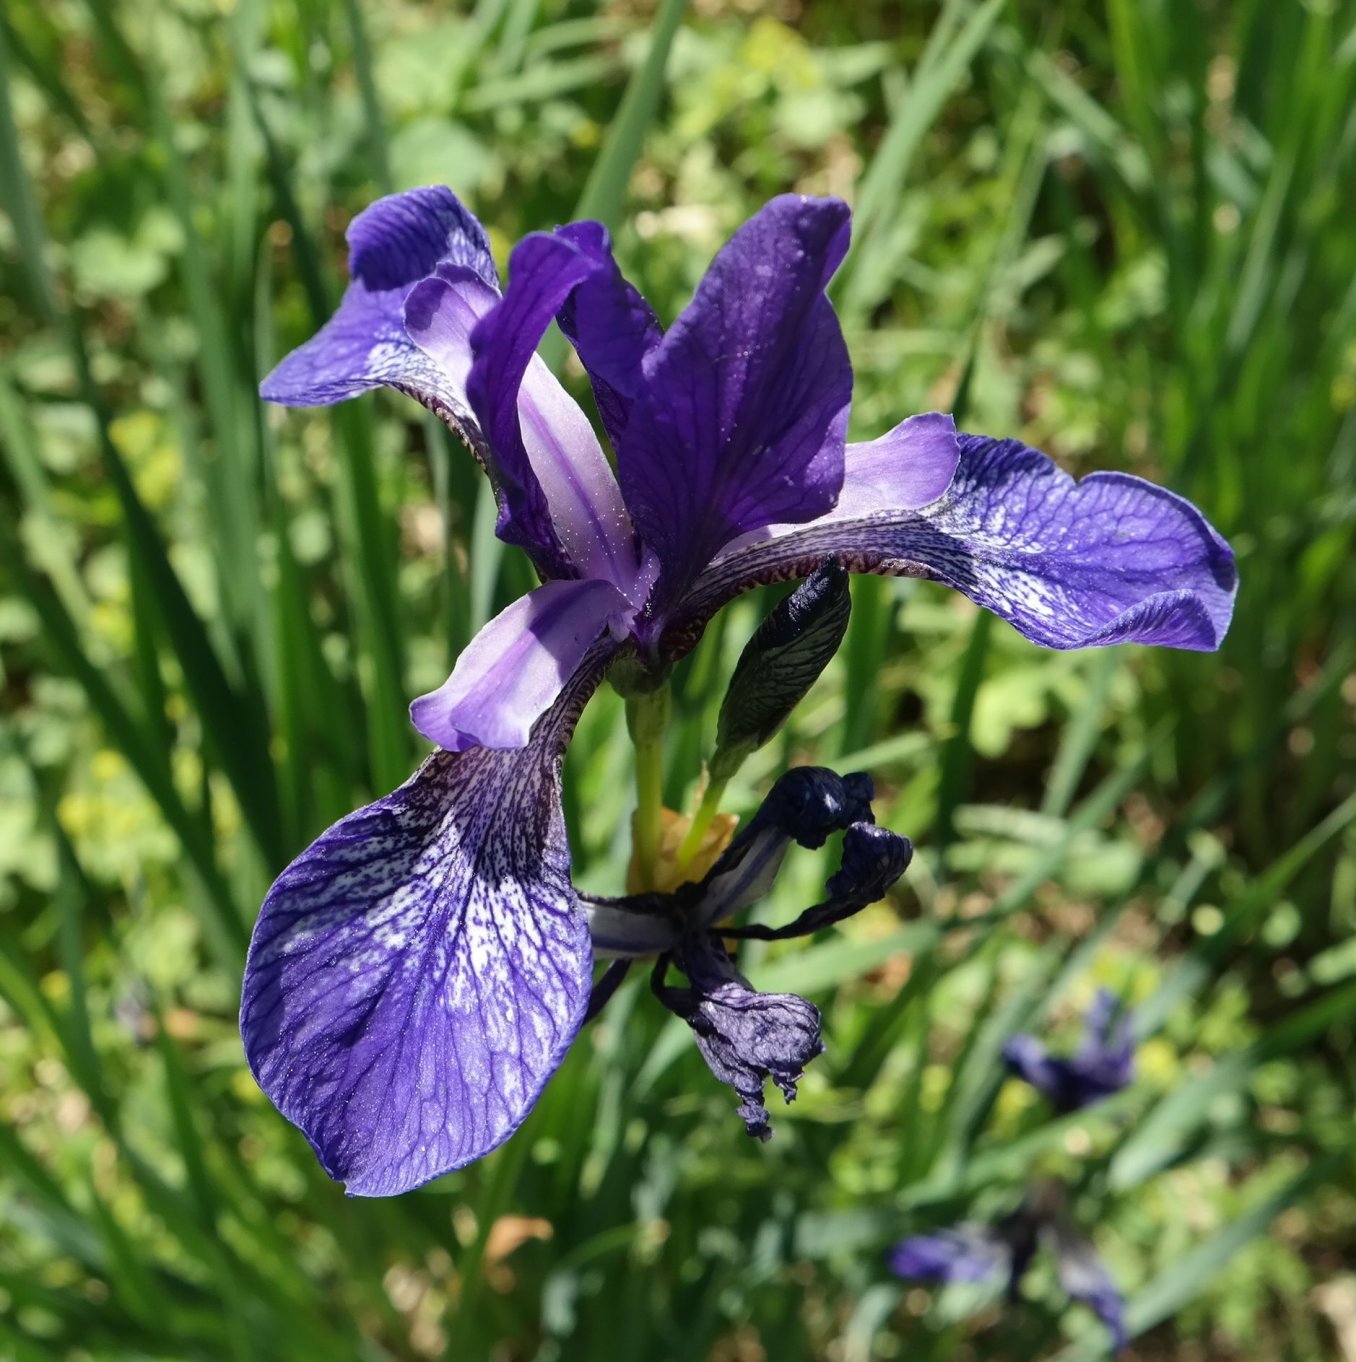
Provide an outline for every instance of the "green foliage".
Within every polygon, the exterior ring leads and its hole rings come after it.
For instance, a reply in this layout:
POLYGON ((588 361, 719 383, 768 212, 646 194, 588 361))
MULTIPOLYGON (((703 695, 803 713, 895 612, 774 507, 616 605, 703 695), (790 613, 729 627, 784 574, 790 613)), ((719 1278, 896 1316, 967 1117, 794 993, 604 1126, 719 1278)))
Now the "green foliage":
MULTIPOLYGON (((1100 1355, 1103 1335, 1041 1278, 1015 1312, 894 1282, 881 1255, 902 1234, 1012 1205, 1034 1168, 1062 1175, 1129 1297, 1144 1356, 1327 1356, 1352 1306, 1340 1252, 1350 1242, 1356 902, 1356 233, 1348 192, 1356 176, 1356 12, 1351 3, 957 0, 924 5, 646 6, 487 0, 473 6, 188 1, 11 4, 0 18, 0 678, 0 1356, 71 1359, 336 1357, 993 1359, 1100 1355), (531 583, 525 564, 493 539, 493 500, 462 450, 413 406, 384 395, 331 412, 280 413, 257 402, 257 378, 326 316, 342 285, 342 226, 385 187, 449 182, 490 226, 501 262, 519 234, 587 211, 609 221, 629 274, 670 318, 725 235, 769 195, 789 188, 854 198, 857 242, 835 290, 857 371, 854 434, 875 436, 908 412, 945 405, 975 429, 1024 435, 1075 470, 1121 466, 1195 498, 1238 547, 1243 589, 1223 654, 1045 656, 930 584, 858 580, 846 644, 776 741, 749 757, 728 793, 742 814, 789 761, 872 770, 882 819, 920 849, 897 895, 822 941, 747 949, 755 982, 809 991, 826 1011, 828 1044, 766 1149, 749 1141, 681 1028, 631 985, 584 1036, 521 1133, 487 1160, 395 1203, 345 1201, 245 1072, 234 1020, 247 929, 272 875, 330 821, 405 777, 417 754, 404 703, 437 682, 474 629, 531 583), (1098 1109, 1058 1120, 1000 1072, 998 1049, 1016 1028, 1065 1028, 1099 983, 1128 993, 1146 1029, 1137 1084, 1098 1109)), ((567 806, 581 884, 616 891, 625 873, 632 776, 621 700, 606 690, 591 703, 567 761, 567 806)), ((677 673, 664 794, 682 807, 711 748, 723 684, 770 599, 733 604, 677 673)), ((818 896, 828 862, 806 852, 789 863, 771 912, 786 916, 818 896)))

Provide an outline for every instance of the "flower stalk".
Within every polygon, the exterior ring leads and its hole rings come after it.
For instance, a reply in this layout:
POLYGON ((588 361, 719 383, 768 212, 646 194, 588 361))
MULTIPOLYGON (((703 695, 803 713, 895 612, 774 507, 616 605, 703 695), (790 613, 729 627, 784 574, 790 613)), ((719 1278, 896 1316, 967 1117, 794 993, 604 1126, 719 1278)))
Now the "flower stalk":
POLYGON ((720 803, 728 783, 729 776, 719 778, 709 776, 690 824, 680 844, 676 858, 680 875, 690 867, 719 809, 720 803))
POLYGON ((635 749, 637 806, 633 819, 633 878, 639 893, 655 888, 658 881, 658 859, 662 836, 663 780, 663 737, 670 714, 670 688, 666 682, 656 689, 628 694, 625 704, 627 727, 635 749))

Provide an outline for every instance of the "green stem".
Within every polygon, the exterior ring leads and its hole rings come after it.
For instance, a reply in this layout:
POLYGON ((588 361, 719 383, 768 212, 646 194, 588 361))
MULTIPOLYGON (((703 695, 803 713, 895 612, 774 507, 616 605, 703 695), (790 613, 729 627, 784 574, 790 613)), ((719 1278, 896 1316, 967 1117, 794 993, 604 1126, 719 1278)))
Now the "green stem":
POLYGON ((640 891, 653 888, 657 879, 658 856, 662 834, 663 778, 662 740, 669 714, 670 691, 667 682, 656 690, 629 695, 626 700, 626 714, 628 729, 635 748, 637 808, 634 826, 634 853, 640 891))
POLYGON ((700 848, 704 837, 718 811, 720 802, 727 784, 727 779, 713 779, 709 780, 695 814, 678 850, 677 865, 679 873, 685 872, 700 848))

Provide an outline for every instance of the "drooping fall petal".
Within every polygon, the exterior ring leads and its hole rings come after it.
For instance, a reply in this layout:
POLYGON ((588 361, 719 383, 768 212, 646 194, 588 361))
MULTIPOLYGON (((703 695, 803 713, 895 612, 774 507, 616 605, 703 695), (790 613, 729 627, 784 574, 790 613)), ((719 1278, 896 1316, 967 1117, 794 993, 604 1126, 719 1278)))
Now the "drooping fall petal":
POLYGON ((355 1195, 389 1195, 405 1191, 482 1156, 517 1130, 567 1050, 584 1018, 592 982, 588 926, 570 882, 570 860, 560 801, 560 758, 579 709, 601 671, 586 665, 520 751, 436 752, 401 788, 335 824, 283 872, 269 892, 254 931, 244 982, 240 1028, 251 1070, 274 1104, 305 1133, 327 1172, 355 1195))

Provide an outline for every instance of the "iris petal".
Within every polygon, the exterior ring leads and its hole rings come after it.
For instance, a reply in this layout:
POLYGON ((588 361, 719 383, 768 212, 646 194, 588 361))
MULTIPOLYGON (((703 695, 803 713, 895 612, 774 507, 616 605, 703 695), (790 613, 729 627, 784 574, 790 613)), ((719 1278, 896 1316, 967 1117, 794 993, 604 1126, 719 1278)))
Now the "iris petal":
POLYGON ((1114 1352, 1119 1352, 1127 1346, 1128 1336, 1124 1315, 1124 1301, 1111 1276, 1090 1242, 1063 1220, 1058 1218, 1044 1230, 1054 1253, 1058 1278, 1062 1287, 1070 1298, 1090 1307, 1112 1334, 1114 1352))
POLYGON ((946 1283, 980 1281, 997 1273, 1010 1271, 1011 1248, 993 1227, 978 1225, 961 1225, 905 1239, 894 1247, 889 1256, 890 1269, 897 1275, 909 1279, 946 1283))
POLYGON ((404 786, 334 825, 282 873, 268 895, 254 933, 244 981, 241 1026, 250 1068, 277 1108, 304 1131, 328 1173, 355 1195, 389 1195, 407 1190, 486 1154, 519 1127, 582 1024, 592 983, 590 937, 569 879, 570 861, 560 801, 560 756, 580 706, 598 680, 599 667, 587 663, 520 752, 435 753, 404 786))
MULTIPOLYGON (((608 515, 624 517, 619 492, 587 418, 537 356, 530 354, 525 371, 520 374, 515 410, 498 414, 513 421, 514 439, 487 427, 485 436, 498 440, 483 456, 500 498, 498 537, 527 549, 546 577, 597 576, 607 570, 610 537, 595 541, 589 536, 583 477, 591 467, 595 484, 611 489, 608 515)), ((500 303, 500 295, 464 269, 440 267, 438 273, 420 282, 408 295, 404 311, 407 333, 432 364, 472 428, 481 429, 478 419, 470 415, 468 384, 474 359, 471 335, 478 323, 500 303)))
POLYGON ((480 631, 458 658, 453 672, 441 688, 414 701, 410 709, 412 723, 429 740, 452 752, 477 746, 500 750, 525 747, 535 721, 551 706, 591 648, 606 632, 621 636, 632 611, 625 599, 609 582, 595 580, 547 582, 511 604, 480 631))
POLYGON ((890 431, 872 441, 846 445, 844 483, 838 502, 828 518, 844 520, 875 513, 886 506, 903 510, 922 508, 944 495, 953 480, 961 454, 954 420, 949 414, 927 413, 906 418, 890 431))
POLYGON ((1238 579, 1231 550, 1190 501, 1124 473, 1096 473, 1077 483, 1042 453, 1017 442, 963 434, 955 476, 944 497, 920 509, 882 506, 878 512, 843 521, 832 516, 723 555, 699 580, 676 613, 664 646, 672 653, 690 647, 708 618, 727 600, 756 583, 805 575, 832 554, 852 570, 929 578, 945 582, 1005 619, 1036 644, 1061 649, 1134 641, 1203 651, 1218 648, 1231 616, 1238 579))
POLYGON ((586 416, 549 373, 535 348, 570 292, 595 269, 595 261, 554 236, 533 233, 516 246, 510 259, 510 284, 501 302, 478 323, 471 337, 474 358, 467 381, 470 401, 500 464, 517 485, 542 498, 566 556, 579 575, 605 578, 626 591, 634 586, 637 570, 633 528, 612 469, 586 416))
POLYGON ((351 281, 333 318, 309 341, 285 357, 260 385, 264 399, 289 406, 328 406, 385 384, 403 390, 437 411, 483 456, 484 440, 456 390, 407 337, 403 320, 403 303, 412 286, 444 263, 466 269, 492 290, 498 284, 484 228, 449 190, 438 185, 389 196, 369 206, 352 221, 347 232, 351 281))
POLYGON ((644 383, 643 358, 659 341, 663 333, 648 302, 621 274, 612 255, 610 236, 601 223, 582 221, 559 228, 554 235, 590 258, 596 267, 565 300, 556 316, 562 330, 572 344, 590 378, 603 422, 614 447, 619 447, 632 405, 644 383))
MULTIPOLYGON (((845 451, 843 485, 835 507, 817 520, 816 524, 851 521, 878 514, 886 508, 895 511, 917 510, 939 499, 952 483, 960 457, 960 444, 954 421, 949 414, 927 413, 909 417, 874 441, 847 444, 845 451)), ((797 527, 790 524, 771 525, 743 536, 726 547, 725 555, 791 533, 797 527)))
POLYGON ((1067 1065, 1051 1056, 1046 1046, 1036 1036, 1022 1033, 1010 1037, 1003 1046, 1002 1057, 1009 1072, 1037 1090, 1058 1109, 1063 1107, 1063 1098, 1067 1085, 1067 1065))
POLYGON ((658 553, 663 567, 660 586, 672 600, 730 539, 775 522, 803 522, 831 510, 842 484, 844 436, 851 394, 851 370, 842 333, 823 290, 846 250, 849 226, 848 207, 837 200, 783 196, 772 201, 738 230, 716 257, 682 316, 642 361, 646 385, 632 406, 617 453, 620 482, 629 508, 644 541, 658 553))

